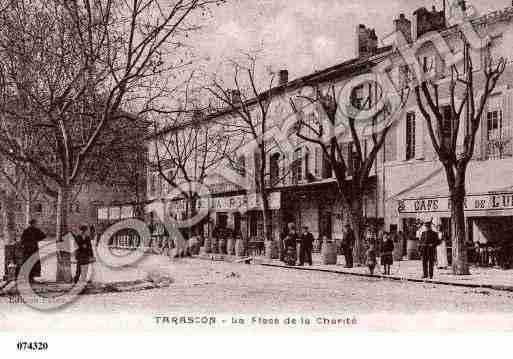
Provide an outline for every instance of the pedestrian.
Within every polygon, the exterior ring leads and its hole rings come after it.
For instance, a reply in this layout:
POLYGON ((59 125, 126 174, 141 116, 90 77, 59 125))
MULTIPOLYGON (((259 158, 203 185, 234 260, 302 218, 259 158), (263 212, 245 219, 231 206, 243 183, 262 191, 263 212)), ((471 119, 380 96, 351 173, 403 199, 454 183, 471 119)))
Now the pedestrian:
POLYGON ((447 245, 446 243, 445 236, 441 227, 442 226, 438 226, 437 229, 438 229, 439 239, 439 244, 436 249, 437 261, 437 268, 440 269, 444 269, 448 267, 447 245))
POLYGON ((345 268, 352 268, 353 266, 353 249, 355 241, 355 238, 353 230, 350 225, 351 224, 346 224, 343 233, 342 246, 345 259, 345 268))
POLYGON ((79 229, 80 233, 74 237, 77 245, 77 249, 75 255, 77 264, 76 265, 76 270, 75 275, 74 282, 77 283, 84 272, 86 277, 87 277, 89 265, 94 262, 94 255, 92 247, 91 238, 87 225, 81 225, 79 229))
POLYGON ((420 250, 422 259, 423 267, 423 279, 428 278, 433 279, 433 274, 434 264, 436 257, 436 247, 438 246, 439 242, 438 236, 436 232, 432 230, 430 220, 424 223, 426 230, 422 233, 420 243, 420 250))
POLYGON ((377 256, 375 248, 375 244, 371 242, 367 251, 366 252, 366 265, 367 265, 369 269, 370 275, 374 275, 374 271, 376 266, 377 260, 377 256))
POLYGON ((294 266, 297 260, 297 242, 299 237, 296 232, 294 223, 288 223, 288 232, 284 239, 284 255, 283 260, 287 265, 294 266))
POLYGON ((383 265, 384 269, 383 275, 390 275, 390 270, 391 266, 393 263, 393 257, 394 243, 391 237, 387 232, 383 232, 382 248, 381 257, 381 264, 383 265))
POLYGON ((310 266, 312 266, 312 251, 314 238, 311 232, 309 232, 308 227, 309 226, 303 226, 303 232, 301 235, 301 252, 300 265, 304 265, 305 260, 310 266))
POLYGON ((35 281, 35 277, 41 277, 41 264, 39 256, 39 248, 38 243, 46 238, 46 236, 37 226, 37 222, 34 218, 29 221, 29 225, 23 232, 21 238, 22 253, 23 259, 23 264, 34 255, 37 259, 30 270, 29 277, 29 282, 32 283, 35 281))

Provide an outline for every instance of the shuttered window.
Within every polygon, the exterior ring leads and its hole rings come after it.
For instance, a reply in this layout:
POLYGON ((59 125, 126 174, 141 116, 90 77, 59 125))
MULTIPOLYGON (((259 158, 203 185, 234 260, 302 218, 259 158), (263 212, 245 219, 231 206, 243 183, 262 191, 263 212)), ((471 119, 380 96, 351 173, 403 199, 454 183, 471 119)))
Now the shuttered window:
POLYGON ((406 118, 406 160, 414 159, 415 157, 415 113, 413 112, 408 112, 406 118))

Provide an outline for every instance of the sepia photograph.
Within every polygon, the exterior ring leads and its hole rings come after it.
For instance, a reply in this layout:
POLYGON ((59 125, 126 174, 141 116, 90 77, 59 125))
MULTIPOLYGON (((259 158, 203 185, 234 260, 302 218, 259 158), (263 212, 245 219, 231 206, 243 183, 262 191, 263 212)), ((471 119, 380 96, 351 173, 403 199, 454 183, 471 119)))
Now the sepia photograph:
POLYGON ((510 332, 513 325, 513 3, 507 0, 0 0, 0 334, 22 333, 8 344, 18 352, 51 350, 52 342, 28 333, 102 331, 108 335, 125 331, 190 334, 253 331, 268 335, 293 332, 343 335, 399 332, 510 332))

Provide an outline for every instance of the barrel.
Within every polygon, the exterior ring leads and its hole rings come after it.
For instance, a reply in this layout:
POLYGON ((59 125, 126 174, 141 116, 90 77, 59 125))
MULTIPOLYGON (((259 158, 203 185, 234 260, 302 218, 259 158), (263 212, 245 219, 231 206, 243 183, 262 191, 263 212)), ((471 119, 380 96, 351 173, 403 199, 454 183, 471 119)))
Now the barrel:
POLYGON ((407 242, 407 256, 408 260, 413 260, 418 259, 418 244, 416 239, 408 239, 407 242))
POLYGON ((189 251, 191 255, 198 255, 200 251, 200 244, 197 238, 198 237, 192 237, 189 241, 189 251))
POLYGON ((268 259, 279 259, 279 249, 278 244, 276 241, 272 240, 267 240, 269 241, 265 241, 265 257, 268 259))
POLYGON ((212 253, 219 253, 219 240, 217 238, 213 238, 212 241, 212 253))
POLYGON ((204 249, 204 253, 211 253, 212 251, 212 239, 207 237, 204 240, 204 246, 203 244, 204 249))
POLYGON ((324 242, 321 251, 322 263, 326 265, 336 265, 337 263, 337 254, 336 245, 332 242, 324 242))
POLYGON ((224 238, 220 238, 218 244, 219 242, 219 253, 222 254, 226 254, 227 252, 227 240, 224 238))
POLYGON ((245 243, 242 239, 237 239, 235 243, 235 255, 238 256, 245 256, 246 252, 245 243))
POLYGON ((227 254, 230 255, 235 255, 235 240, 234 238, 230 238, 228 239, 227 240, 227 254))

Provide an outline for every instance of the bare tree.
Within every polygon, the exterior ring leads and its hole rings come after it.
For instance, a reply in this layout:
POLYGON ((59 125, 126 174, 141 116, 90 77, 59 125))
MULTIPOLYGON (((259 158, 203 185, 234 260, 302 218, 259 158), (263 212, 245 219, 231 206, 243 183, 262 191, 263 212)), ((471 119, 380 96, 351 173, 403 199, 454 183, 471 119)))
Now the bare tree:
MULTIPOLYGON (((233 82, 231 88, 227 88, 221 80, 217 79, 207 88, 214 98, 227 113, 224 119, 218 120, 219 125, 223 128, 224 133, 237 139, 238 144, 241 148, 251 142, 256 144, 253 155, 254 166, 252 174, 245 158, 233 157, 241 154, 237 151, 231 151, 232 155, 227 156, 230 166, 245 177, 252 176, 255 192, 260 200, 262 209, 265 240, 272 240, 272 215, 270 209, 270 195, 274 188, 282 182, 293 166, 289 166, 281 175, 273 176, 269 156, 271 152, 277 150, 281 152, 280 144, 273 140, 265 140, 265 131, 274 123, 271 114, 271 105, 278 99, 277 80, 274 72, 269 72, 267 76, 260 77, 257 73, 257 60, 255 56, 247 54, 247 65, 232 61, 233 69, 233 82)), ((286 167, 284 155, 280 157, 282 167, 286 167)))
POLYGON ((167 184, 171 190, 176 190, 186 199, 186 218, 193 218, 197 213, 197 204, 200 194, 196 184, 204 185, 207 178, 225 157, 229 148, 230 141, 229 137, 219 131, 215 123, 209 122, 202 110, 190 110, 186 107, 176 112, 176 116, 165 115, 161 117, 160 122, 161 130, 155 124, 154 147, 152 165, 159 175, 167 184))
POLYGON ((350 99, 338 97, 335 85, 329 85, 324 92, 318 85, 314 87, 314 96, 303 96, 299 98, 307 101, 317 109, 319 115, 313 119, 305 116, 302 109, 298 109, 295 103, 298 99, 291 99, 291 105, 294 112, 299 115, 295 131, 297 136, 301 139, 318 145, 334 174, 337 182, 338 194, 341 201, 344 213, 355 234, 355 245, 354 258, 356 263, 362 263, 364 251, 363 245, 365 229, 367 224, 364 215, 364 197, 371 187, 370 177, 378 155, 393 124, 392 117, 398 115, 407 101, 408 95, 407 91, 402 91, 392 114, 392 102, 386 102, 382 108, 376 108, 367 131, 358 124, 357 114, 352 114, 347 105, 351 101, 351 107, 358 112, 372 109, 380 99, 379 94, 383 96, 383 91, 376 82, 369 87, 369 93, 358 102, 352 90, 350 99), (346 131, 336 131, 345 125, 348 129, 349 137, 346 131), (340 142, 342 137, 348 137, 351 141, 340 142), (341 123, 341 115, 345 113, 345 120, 341 123))
MULTIPOLYGON (((426 122, 432 145, 445 171, 449 191, 452 223, 452 239, 453 273, 462 275, 469 274, 469 270, 466 251, 464 205, 466 192, 465 181, 468 164, 473 157, 477 132, 479 128, 484 110, 488 101, 506 67, 506 61, 502 58, 494 62, 492 58, 488 56, 483 68, 484 77, 482 93, 477 99, 474 78, 473 64, 470 56, 465 56, 463 71, 459 71, 456 65, 451 66, 451 77, 449 85, 450 93, 450 115, 444 114, 440 102, 440 85, 434 81, 423 81, 415 86, 416 102, 426 122), (458 138, 462 139, 462 146, 458 145, 458 138), (464 131, 459 131, 462 126, 464 131)), ((466 54, 469 50, 469 44, 464 44, 467 48, 466 54)))
MULTIPOLYGON (((57 238, 60 248, 65 249, 61 239, 67 228, 67 211, 71 188, 81 179, 87 161, 109 122, 124 116, 129 112, 137 114, 160 109, 163 105, 157 101, 167 94, 169 76, 189 64, 181 56, 187 34, 198 27, 191 22, 195 14, 201 14, 210 4, 220 4, 221 0, 175 0, 171 1, 143 0, 120 2, 112 0, 86 1, 14 1, 4 0, 0 5, 4 10, 0 19, 0 69, 5 80, 2 90, 0 152, 14 161, 28 163, 41 175, 53 182, 57 192, 57 238), (39 138, 45 139, 50 150, 45 153, 26 153, 17 143, 7 124, 12 119, 25 122, 29 127, 38 129, 39 138)), ((58 257, 58 280, 71 281, 69 255, 61 253, 58 257)))

